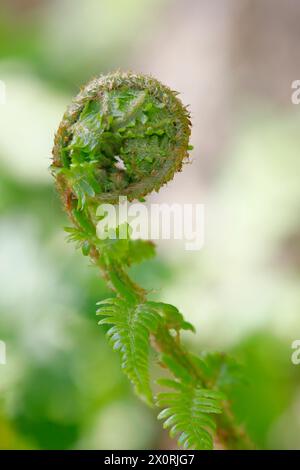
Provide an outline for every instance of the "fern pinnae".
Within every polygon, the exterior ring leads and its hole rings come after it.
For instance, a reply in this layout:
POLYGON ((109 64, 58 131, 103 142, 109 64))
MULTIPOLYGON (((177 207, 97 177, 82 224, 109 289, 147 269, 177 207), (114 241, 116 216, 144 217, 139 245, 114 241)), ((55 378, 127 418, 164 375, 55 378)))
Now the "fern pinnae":
POLYGON ((150 333, 156 330, 160 319, 158 315, 146 309, 143 304, 129 304, 121 299, 114 298, 102 301, 98 303, 99 307, 97 314, 105 317, 99 321, 99 325, 109 324, 112 327, 106 332, 114 349, 120 352, 122 359, 122 367, 124 371, 135 386, 137 393, 149 403, 153 402, 151 389, 149 382, 149 356, 150 348, 149 337, 150 333))
POLYGON ((157 406, 164 408, 158 416, 158 419, 164 420, 164 427, 169 428, 171 437, 179 436, 178 441, 179 446, 186 448, 194 448, 198 449, 209 450, 213 448, 213 435, 216 429, 216 423, 212 416, 214 414, 218 414, 222 413, 222 406, 221 402, 224 397, 218 392, 211 390, 204 389, 201 384, 197 384, 189 385, 173 381, 169 381, 168 386, 176 390, 172 392, 163 392, 159 393, 156 402, 157 406))
POLYGON ((129 201, 140 200, 153 190, 157 191, 170 180, 188 158, 191 125, 189 112, 178 98, 176 93, 152 77, 131 73, 116 72, 96 78, 86 85, 75 98, 64 115, 55 137, 51 169, 65 208, 74 226, 68 229, 69 239, 75 242, 100 270, 109 287, 115 292, 116 297, 99 302, 97 314, 102 317, 98 324, 108 326, 107 335, 115 350, 120 353, 123 370, 133 384, 137 393, 150 404, 154 403, 163 409, 159 416, 170 431, 172 436, 179 435, 178 444, 185 448, 208 449, 213 448, 213 435, 215 428, 224 447, 236 448, 249 445, 249 441, 238 428, 232 415, 229 402, 220 395, 215 377, 219 377, 218 383, 232 383, 223 376, 230 372, 230 367, 222 367, 222 360, 209 360, 204 368, 202 359, 197 359, 187 352, 181 343, 180 330, 194 331, 194 327, 186 321, 177 308, 169 304, 149 301, 147 292, 131 280, 127 272, 128 266, 154 255, 153 243, 142 240, 122 240, 118 233, 113 241, 97 238, 97 207, 104 202, 118 204, 120 195, 126 196, 129 201), (161 385, 172 388, 173 392, 160 392, 154 401, 149 378, 149 361, 151 348, 155 350, 161 366, 169 371, 171 378, 162 380, 161 385), (213 417, 221 414, 224 419, 218 421, 217 429, 213 417), (123 170, 117 165, 121 158, 123 170), (225 404, 222 412, 222 400, 225 404))

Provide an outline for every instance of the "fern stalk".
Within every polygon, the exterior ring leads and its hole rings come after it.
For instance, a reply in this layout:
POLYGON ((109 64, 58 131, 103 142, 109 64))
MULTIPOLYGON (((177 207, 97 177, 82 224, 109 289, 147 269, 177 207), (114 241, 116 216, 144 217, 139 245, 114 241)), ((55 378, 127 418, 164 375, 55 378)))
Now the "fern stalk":
POLYGON ((194 330, 193 326, 187 322, 177 308, 169 304, 148 300, 148 292, 133 282, 127 274, 127 267, 154 255, 154 246, 151 242, 129 239, 101 240, 96 236, 97 206, 104 202, 117 203, 120 195, 127 196, 129 200, 140 199, 153 190, 157 191, 181 169, 183 161, 188 158, 188 153, 191 122, 188 111, 177 98, 177 94, 153 78, 148 76, 117 72, 93 80, 84 87, 67 110, 56 134, 51 169, 65 208, 73 224, 68 230, 70 240, 75 242, 100 270, 109 287, 115 293, 115 297, 98 302, 99 324, 108 327, 107 335, 112 346, 120 354, 122 368, 134 386, 136 393, 151 406, 162 408, 158 417, 170 431, 171 438, 177 436, 179 447, 194 449, 212 449, 214 441, 224 448, 239 449, 251 448, 252 444, 241 427, 237 424, 230 407, 230 388, 228 384, 234 383, 237 373, 237 368, 231 359, 222 354, 203 354, 198 357, 187 351, 181 342, 180 335, 181 330, 194 330), (156 393, 152 390, 149 367, 151 349, 156 360, 166 372, 164 377, 156 380, 156 393), (125 168, 120 169, 117 164, 120 157, 125 168))

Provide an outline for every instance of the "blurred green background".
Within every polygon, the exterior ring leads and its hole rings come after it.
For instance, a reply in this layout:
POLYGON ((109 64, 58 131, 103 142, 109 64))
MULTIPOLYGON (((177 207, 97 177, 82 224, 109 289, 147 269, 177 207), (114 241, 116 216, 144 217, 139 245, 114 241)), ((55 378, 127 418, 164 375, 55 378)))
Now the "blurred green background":
POLYGON ((300 338, 300 224, 299 219, 300 197, 300 108, 291 102, 291 82, 300 78, 300 55, 297 47, 300 37, 300 3, 296 0, 150 0, 0 0, 0 80, 6 85, 6 102, 0 106, 0 338, 7 345, 7 365, 0 365, 0 449, 127 449, 176 448, 156 420, 155 413, 138 401, 120 370, 118 357, 109 347, 95 317, 95 303, 108 294, 97 272, 73 246, 66 244, 63 228, 68 223, 62 210, 48 170, 54 133, 71 98, 85 81, 98 74, 119 68, 149 73, 179 92, 185 104, 190 104, 193 123, 191 164, 157 195, 150 196, 152 201, 205 203, 206 212, 204 249, 190 253, 173 241, 159 243, 157 258, 134 269, 133 274, 144 286, 154 289, 156 297, 174 304, 197 326, 197 335, 186 335, 187 344, 196 351, 217 349, 231 352, 245 367, 248 384, 239 386, 232 400, 237 414, 260 448, 300 448, 300 367, 291 363, 291 342, 300 338))

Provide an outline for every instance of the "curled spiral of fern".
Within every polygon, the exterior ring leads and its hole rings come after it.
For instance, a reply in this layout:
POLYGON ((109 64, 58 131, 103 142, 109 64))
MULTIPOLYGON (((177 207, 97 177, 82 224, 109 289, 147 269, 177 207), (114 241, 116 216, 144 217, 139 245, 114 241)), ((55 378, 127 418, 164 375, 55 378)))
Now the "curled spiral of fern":
POLYGON ((188 156, 188 144, 190 132, 190 124, 189 114, 178 99, 175 93, 158 81, 150 77, 128 73, 114 73, 94 80, 87 84, 77 96, 65 114, 56 136, 53 154, 54 158, 53 167, 59 169, 58 184, 62 191, 69 189, 82 207, 86 200, 101 202, 117 202, 120 194, 127 196, 129 200, 140 198, 154 190, 158 190, 161 186, 172 178, 175 172, 180 170, 184 159, 188 156))
POLYGON ((226 394, 231 393, 227 386, 235 381, 236 369, 225 355, 195 356, 186 350, 180 340, 180 330, 194 330, 193 326, 187 322, 177 308, 169 304, 148 300, 146 291, 131 280, 127 273, 127 267, 155 254, 154 246, 151 242, 118 237, 112 240, 100 240, 96 235, 97 207, 104 202, 117 203, 120 195, 125 196, 130 200, 140 199, 153 190, 157 191, 179 171, 188 155, 191 122, 188 111, 177 98, 177 94, 152 77, 130 73, 117 72, 92 80, 83 88, 66 111, 55 137, 51 169, 66 210, 74 225, 67 229, 70 241, 74 241, 101 271, 110 288, 115 292, 116 297, 99 302, 97 314, 101 316, 100 324, 109 326, 107 335, 114 349, 120 353, 122 368, 134 386, 137 394, 149 404, 162 408, 158 418, 164 420, 164 427, 170 428, 171 437, 178 436, 178 444, 185 448, 212 449, 215 437, 224 448, 248 448, 252 446, 243 430, 235 423, 226 394), (151 386, 150 373, 150 358, 159 363, 165 371, 164 377, 156 381, 156 390, 151 386), (171 392, 164 391, 164 387, 171 388, 171 392))

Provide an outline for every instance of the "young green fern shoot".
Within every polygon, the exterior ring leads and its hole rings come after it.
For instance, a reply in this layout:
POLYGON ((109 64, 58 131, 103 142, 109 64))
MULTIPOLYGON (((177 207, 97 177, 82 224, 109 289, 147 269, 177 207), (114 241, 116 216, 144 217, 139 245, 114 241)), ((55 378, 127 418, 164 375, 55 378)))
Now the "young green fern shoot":
POLYGON ((136 393, 150 405, 161 409, 158 417, 170 431, 171 437, 177 437, 179 446, 192 449, 212 449, 215 440, 224 448, 247 448, 251 445, 242 429, 236 424, 230 409, 228 384, 232 383, 236 368, 230 359, 220 354, 203 354, 198 357, 187 351, 180 341, 180 330, 195 330, 185 319, 175 306, 148 300, 146 291, 131 280, 126 269, 133 263, 137 263, 154 255, 154 245, 149 241, 125 239, 101 240, 96 236, 97 208, 103 202, 117 203, 120 195, 127 196, 128 200, 140 199, 153 190, 157 191, 181 169, 184 160, 188 158, 189 141, 191 124, 188 110, 182 105, 175 92, 151 77, 129 73, 117 72, 92 80, 81 90, 67 110, 56 134, 51 169, 66 210, 73 224, 69 230, 69 238, 77 243, 84 255, 89 255, 116 296, 99 302, 97 313, 100 317, 99 325, 109 325, 107 335, 115 350, 119 351, 123 370, 134 386, 136 393), (168 374, 156 381, 159 392, 154 394, 149 375, 150 350, 155 349, 155 358, 168 374))

